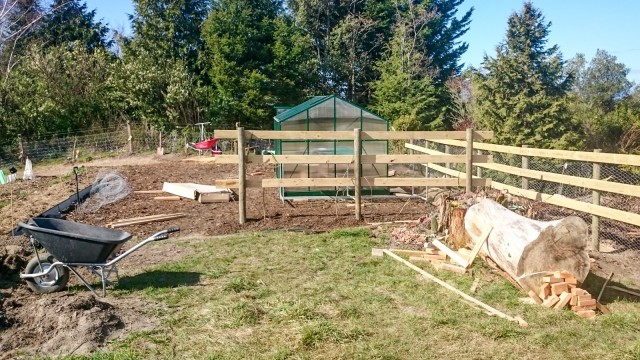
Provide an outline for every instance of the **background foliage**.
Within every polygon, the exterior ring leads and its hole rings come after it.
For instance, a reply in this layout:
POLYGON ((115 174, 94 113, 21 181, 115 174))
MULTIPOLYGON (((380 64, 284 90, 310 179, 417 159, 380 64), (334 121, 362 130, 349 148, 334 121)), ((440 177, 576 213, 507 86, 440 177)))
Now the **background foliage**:
POLYGON ((134 12, 130 17, 133 32, 128 36, 107 27, 82 0, 4 0, 0 10, 0 146, 12 144, 19 133, 26 139, 117 127, 129 121, 164 132, 206 121, 218 128, 230 128, 238 121, 251 128, 271 128, 276 105, 294 105, 314 95, 336 94, 371 109, 388 119, 396 130, 424 130, 463 129, 470 126, 496 131, 495 142, 511 145, 529 144, 536 147, 586 149, 601 148, 607 151, 640 152, 640 91, 626 78, 630 70, 605 50, 599 50, 591 60, 581 55, 565 61, 558 46, 546 43, 552 27, 529 1, 509 18, 505 38, 479 68, 464 70, 460 58, 468 46, 459 40, 472 25, 473 8, 464 14, 457 11, 464 0, 329 0, 134 0, 134 12))

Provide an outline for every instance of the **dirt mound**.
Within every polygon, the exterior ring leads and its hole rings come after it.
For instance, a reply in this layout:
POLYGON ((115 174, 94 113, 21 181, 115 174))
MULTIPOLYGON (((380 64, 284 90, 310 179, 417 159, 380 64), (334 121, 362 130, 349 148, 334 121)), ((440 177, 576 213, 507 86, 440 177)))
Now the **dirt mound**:
POLYGON ((32 349, 32 355, 55 356, 65 354, 88 354, 98 346, 104 343, 110 334, 124 327, 124 323, 118 315, 119 311, 114 305, 98 300, 91 295, 70 295, 62 294, 57 296, 50 296, 42 297, 26 305, 29 309, 20 309, 20 305, 14 301, 3 304, 9 316, 9 321, 14 325, 0 335, 0 358, 7 359, 17 357, 15 351, 19 349, 20 353, 24 353, 25 349, 32 349))

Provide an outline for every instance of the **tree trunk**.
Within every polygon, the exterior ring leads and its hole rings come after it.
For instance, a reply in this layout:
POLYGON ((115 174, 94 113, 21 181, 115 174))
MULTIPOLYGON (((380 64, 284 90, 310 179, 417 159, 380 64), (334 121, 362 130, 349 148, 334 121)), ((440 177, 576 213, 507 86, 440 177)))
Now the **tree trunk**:
POLYGON ((565 271, 572 273, 579 282, 583 282, 588 274, 590 267, 587 246, 589 240, 587 224, 581 219, 572 215, 560 220, 546 222, 532 220, 517 214, 505 208, 493 200, 485 199, 479 203, 469 208, 465 217, 465 228, 470 235, 472 242, 476 242, 485 227, 491 225, 493 229, 481 250, 526 290, 537 290, 542 283, 542 279, 548 272, 565 271))

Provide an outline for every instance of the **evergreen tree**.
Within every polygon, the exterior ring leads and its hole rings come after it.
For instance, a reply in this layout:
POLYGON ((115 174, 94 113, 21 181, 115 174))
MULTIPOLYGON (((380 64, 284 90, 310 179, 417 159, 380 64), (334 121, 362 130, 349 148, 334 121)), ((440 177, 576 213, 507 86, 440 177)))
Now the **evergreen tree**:
POLYGON ((310 82, 313 66, 310 55, 309 40, 282 11, 281 1, 267 0, 252 1, 244 0, 222 0, 213 4, 211 13, 204 26, 205 39, 207 48, 208 72, 212 84, 211 95, 212 112, 219 121, 219 126, 229 126, 241 121, 246 126, 265 128, 272 126, 273 106, 285 103, 294 103, 300 100, 310 82))
POLYGON ((413 16, 399 19, 395 26, 394 34, 386 50, 384 57, 377 65, 377 69, 380 73, 380 78, 373 83, 373 101, 372 108, 380 115, 392 121, 393 127, 397 130, 435 130, 443 128, 443 124, 437 104, 437 91, 428 70, 429 58, 420 50, 420 35, 418 30, 431 19, 431 15, 416 8, 412 8, 413 16))
POLYGON ((197 67, 198 53, 203 50, 203 44, 201 28, 208 12, 209 0, 134 0, 134 14, 130 16, 134 34, 125 51, 133 54, 137 52, 149 54, 153 57, 174 62, 178 60, 185 62, 192 73, 199 73, 200 71, 197 67))
POLYGON ((112 43, 107 37, 109 31, 108 27, 100 22, 95 20, 96 9, 89 11, 85 2, 78 0, 54 0, 50 5, 37 31, 32 36, 37 38, 41 42, 44 47, 49 48, 75 43, 85 47, 87 50, 92 51, 98 49, 108 49, 112 43))
POLYGON ((471 17, 474 11, 473 7, 463 14, 461 18, 456 18, 458 8, 465 0, 428 0, 424 1, 416 1, 416 5, 423 5, 426 11, 434 15, 428 24, 424 29, 422 34, 423 40, 422 50, 429 55, 431 61, 429 66, 435 74, 434 80, 441 85, 451 78, 460 75, 463 65, 459 63, 461 56, 465 53, 468 48, 468 44, 459 40, 468 30, 471 22, 471 17))
POLYGON ((495 134, 494 141, 502 144, 519 146, 525 144, 543 148, 578 146, 578 127, 569 116, 566 106, 566 95, 571 86, 571 77, 564 73, 564 63, 557 46, 546 47, 547 39, 551 23, 547 23, 539 10, 533 7, 532 2, 527 2, 519 13, 514 13, 510 16, 505 40, 497 46, 495 58, 485 56, 481 69, 476 76, 479 123, 484 129, 493 130, 495 134))

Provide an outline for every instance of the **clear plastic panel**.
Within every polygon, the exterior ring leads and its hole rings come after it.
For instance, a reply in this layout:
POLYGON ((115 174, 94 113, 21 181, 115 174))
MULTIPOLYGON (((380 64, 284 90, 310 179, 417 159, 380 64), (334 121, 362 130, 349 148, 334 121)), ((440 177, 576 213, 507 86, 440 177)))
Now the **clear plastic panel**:
POLYGON ((336 106, 336 118, 342 120, 339 122, 350 122, 355 120, 359 121, 361 114, 361 109, 345 101, 335 98, 336 106))
POLYGON ((285 155, 303 155, 308 154, 308 148, 307 143, 303 141, 299 142, 293 142, 283 141, 282 144, 282 154, 285 155))
POLYGON ((363 155, 386 154, 387 152, 387 142, 385 141, 364 141, 362 147, 362 153, 363 155))
POLYGON ((362 130, 369 131, 386 131, 387 129, 387 122, 385 121, 374 120, 369 118, 363 118, 363 121, 362 130))
POLYGON ((312 131, 333 131, 334 129, 334 120, 331 116, 331 118, 313 118, 309 120, 309 130, 312 131))
POLYGON ((281 127, 281 130, 286 131, 306 131, 307 127, 306 112, 302 112, 304 113, 298 115, 294 118, 280 123, 281 127))
POLYGON ((334 119, 334 112, 333 99, 329 100, 315 106, 308 110, 309 116, 310 121, 315 121, 315 119, 334 119))

